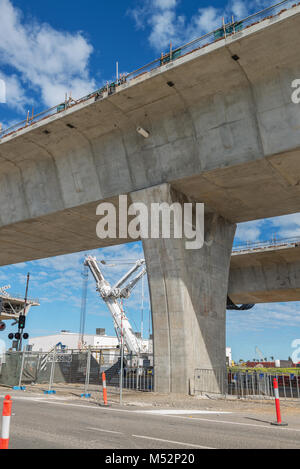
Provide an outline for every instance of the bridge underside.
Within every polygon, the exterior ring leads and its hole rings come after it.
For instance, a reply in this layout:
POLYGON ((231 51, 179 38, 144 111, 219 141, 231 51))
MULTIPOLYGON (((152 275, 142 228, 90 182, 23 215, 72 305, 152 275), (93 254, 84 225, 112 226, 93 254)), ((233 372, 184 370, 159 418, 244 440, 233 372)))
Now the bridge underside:
POLYGON ((238 304, 247 303, 252 304, 278 302, 300 301, 300 244, 294 243, 293 245, 279 246, 238 253, 234 253, 231 258, 231 262, 228 291, 230 297, 234 303, 238 304))
MULTIPOLYGON (((258 161, 211 171, 207 173, 176 181, 171 184, 173 188, 195 200, 205 203, 206 213, 217 213, 232 223, 237 223, 257 219, 283 215, 300 211, 300 150, 269 157, 258 161)), ((99 218, 96 214, 96 208, 100 202, 112 202, 118 211, 119 205, 118 196, 107 198, 57 211, 44 216, 38 216, 1 226, 1 220, 7 215, 9 220, 13 221, 16 215, 16 204, 24 203, 24 199, 9 199, 9 193, 7 193, 0 220, 0 241, 1 245, 0 260, 0 265, 5 265, 87 250, 119 244, 132 241, 128 239, 112 239, 100 240, 96 235, 96 226, 99 218)), ((57 195, 49 193, 50 200, 46 203, 51 203, 51 198, 57 195)), ((9 181, 2 179, 2 183, 8 185, 9 181)), ((39 208, 39 199, 35 202, 39 208)))
POLYGON ((99 201, 116 200, 119 194, 128 194, 144 188, 170 183, 178 191, 206 204, 206 209, 216 213, 232 223, 277 216, 300 211, 300 105, 293 104, 291 82, 300 75, 299 47, 300 5, 277 17, 266 20, 232 36, 200 49, 118 87, 116 93, 101 100, 91 99, 3 138, 0 142, 0 240, 1 244, 0 265, 8 264, 90 249, 108 245, 96 238, 95 228, 97 221, 95 209, 99 201), (150 137, 146 140, 136 132, 138 125, 149 131, 150 137), (239 61, 232 60, 233 55, 239 56, 239 61))

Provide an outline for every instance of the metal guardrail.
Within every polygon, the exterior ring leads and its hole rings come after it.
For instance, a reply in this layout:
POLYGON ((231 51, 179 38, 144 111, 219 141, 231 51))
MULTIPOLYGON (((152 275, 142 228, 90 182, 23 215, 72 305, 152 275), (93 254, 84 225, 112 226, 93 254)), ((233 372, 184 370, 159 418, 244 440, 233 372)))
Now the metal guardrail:
MULTIPOLYGON (((24 294, 23 294, 7 291, 7 295, 1 294, 0 292, 0 296, 4 301, 6 297, 8 299, 6 300, 14 299, 18 299, 21 301, 25 301, 24 296, 24 294)), ((27 300, 28 303, 39 303, 39 299, 37 298, 32 298, 28 297, 27 300)))
POLYGON ((277 373, 273 371, 267 372, 256 371, 252 372, 242 372, 228 372, 228 394, 233 396, 242 397, 250 397, 263 399, 266 398, 273 398, 274 396, 273 380, 276 378, 278 382, 280 397, 284 399, 300 399, 300 375, 291 373, 277 373))
POLYGON ((56 115, 68 109, 91 99, 104 99, 106 96, 114 93, 117 87, 142 75, 178 59, 188 54, 218 41, 225 39, 238 33, 260 22, 277 16, 288 9, 300 5, 294 0, 285 0, 263 10, 251 15, 244 19, 225 24, 221 27, 173 50, 171 49, 166 54, 162 53, 161 57, 149 63, 126 75, 120 77, 115 82, 107 83, 107 85, 87 95, 78 100, 68 100, 38 114, 32 116, 5 129, 0 132, 0 139, 22 129, 41 121, 46 118, 56 115))
POLYGON ((300 246, 300 237, 294 237, 292 238, 287 238, 277 239, 275 238, 269 241, 255 242, 249 242, 241 244, 234 245, 232 251, 236 253, 259 250, 268 248, 279 247, 295 247, 300 246))
POLYGON ((263 399, 274 398, 273 381, 275 377, 278 381, 279 391, 280 398, 287 399, 300 399, 300 375, 296 373, 278 373, 273 370, 267 371, 259 371, 254 370, 250 372, 244 371, 229 371, 222 369, 195 369, 195 394, 221 394, 225 396, 234 396, 238 398, 244 398, 263 399))

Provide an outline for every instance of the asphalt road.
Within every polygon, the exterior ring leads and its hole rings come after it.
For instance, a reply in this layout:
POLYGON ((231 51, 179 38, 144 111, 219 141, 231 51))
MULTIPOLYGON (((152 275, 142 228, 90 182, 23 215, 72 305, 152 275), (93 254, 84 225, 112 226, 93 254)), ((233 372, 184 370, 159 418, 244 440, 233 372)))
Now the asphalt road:
MULTIPOLYGON (((253 449, 262 448, 277 449, 300 448, 300 418, 293 419, 287 428, 271 427, 270 421, 258 414, 216 413, 200 410, 173 411, 161 409, 157 410, 134 407, 120 407, 116 406, 105 408, 89 402, 76 400, 65 400, 61 398, 13 394, 13 414, 11 420, 10 449, 118 449, 235 449, 246 448, 253 449)), ((0 405, 4 394, 0 394, 0 405)))

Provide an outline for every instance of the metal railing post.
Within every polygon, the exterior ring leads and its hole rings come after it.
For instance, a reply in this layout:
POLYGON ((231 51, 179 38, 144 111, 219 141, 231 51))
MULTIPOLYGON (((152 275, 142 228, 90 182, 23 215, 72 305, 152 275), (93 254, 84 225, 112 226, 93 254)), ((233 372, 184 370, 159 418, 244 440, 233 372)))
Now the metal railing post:
POLYGON ((284 393, 284 397, 286 400, 286 392, 285 381, 285 377, 283 373, 282 376, 283 385, 284 393))
POLYGON ((90 398, 92 394, 88 393, 90 377, 91 359, 91 347, 89 346, 87 354, 86 370, 85 385, 84 390, 84 394, 81 395, 81 397, 90 398))
POLYGON ((44 391, 45 394, 57 394, 55 393, 57 392, 52 389, 53 385, 55 369, 56 351, 56 347, 52 354, 52 359, 50 375, 48 390, 49 391, 44 391))
POLYGON ((20 390, 24 391, 26 389, 24 385, 22 388, 22 379, 24 367, 25 357, 25 351, 23 350, 24 351, 20 353, 22 354, 21 365, 19 377, 18 386, 14 386, 13 389, 16 390, 20 390))
POLYGON ((21 368, 20 372, 19 383, 19 387, 21 387, 22 378, 23 374, 24 367, 25 357, 25 351, 23 351, 22 354, 21 368))
POLYGON ((124 350, 123 341, 122 339, 121 350, 121 355, 120 372, 120 377, 119 381, 120 391, 120 405, 122 405, 123 401, 123 376, 124 354, 124 350))

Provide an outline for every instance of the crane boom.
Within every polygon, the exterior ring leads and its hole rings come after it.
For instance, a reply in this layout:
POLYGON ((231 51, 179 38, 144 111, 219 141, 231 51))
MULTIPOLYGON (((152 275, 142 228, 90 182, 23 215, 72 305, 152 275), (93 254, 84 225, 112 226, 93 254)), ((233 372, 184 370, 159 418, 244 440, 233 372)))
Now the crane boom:
POLYGON ((145 268, 133 279, 126 285, 120 288, 132 274, 145 264, 145 260, 140 260, 135 263, 135 266, 112 287, 105 278, 99 266, 96 257, 88 256, 85 260, 85 265, 88 266, 96 282, 96 288, 103 300, 106 304, 111 313, 118 337, 120 337, 121 328, 123 331, 123 335, 125 344, 129 353, 136 355, 148 351, 144 349, 142 340, 136 337, 135 333, 133 331, 129 321, 123 311, 119 301, 120 298, 128 298, 139 280, 147 273, 145 268))

